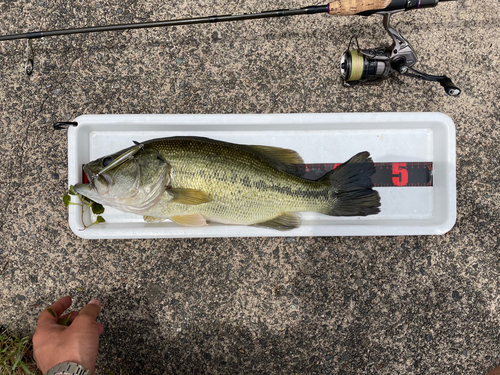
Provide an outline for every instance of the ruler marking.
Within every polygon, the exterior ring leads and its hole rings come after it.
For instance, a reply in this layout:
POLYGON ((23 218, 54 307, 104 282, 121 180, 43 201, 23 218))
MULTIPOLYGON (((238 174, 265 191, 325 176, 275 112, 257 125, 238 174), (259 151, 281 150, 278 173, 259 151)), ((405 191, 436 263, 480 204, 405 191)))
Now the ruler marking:
MULTIPOLYGON (((386 162, 384 163, 374 163, 375 171, 372 180, 374 187, 424 187, 433 186, 433 177, 432 173, 433 167, 433 162, 386 162)), ((316 180, 324 176, 325 174, 341 165, 340 163, 316 163, 314 164, 301 164, 299 170, 301 173, 301 177, 311 180, 316 180)))

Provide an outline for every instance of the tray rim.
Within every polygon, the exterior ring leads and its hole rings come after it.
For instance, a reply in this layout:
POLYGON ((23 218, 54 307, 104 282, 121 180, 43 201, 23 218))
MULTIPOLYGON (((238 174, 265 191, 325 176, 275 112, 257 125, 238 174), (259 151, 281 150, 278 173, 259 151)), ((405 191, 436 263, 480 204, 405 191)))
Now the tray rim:
MULTIPOLYGON (((342 125, 357 123, 371 123, 365 129, 385 129, 377 126, 383 123, 397 123, 402 124, 411 122, 424 124, 429 121, 442 123, 446 134, 449 162, 446 177, 450 185, 447 196, 449 209, 445 220, 438 225, 422 225, 418 227, 403 225, 397 219, 392 227, 387 225, 390 221, 385 221, 383 225, 366 222, 359 224, 324 225, 304 226, 292 231, 282 232, 267 230, 269 234, 259 231, 254 236, 250 227, 237 226, 211 225, 214 229, 194 234, 182 227, 169 229, 169 233, 162 233, 161 228, 151 226, 143 230, 135 223, 130 223, 137 230, 115 229, 111 226, 127 227, 124 223, 106 224, 93 227, 83 231, 79 230, 79 215, 75 215, 77 206, 69 206, 69 226, 77 236, 87 239, 180 238, 233 237, 265 237, 332 236, 383 236, 406 235, 441 235, 451 230, 456 222, 456 148, 455 125, 452 119, 444 113, 436 112, 368 112, 366 113, 298 113, 276 114, 87 114, 76 117, 73 121, 78 122, 78 126, 68 128, 68 186, 74 181, 78 181, 78 171, 75 166, 75 156, 72 151, 78 152, 78 136, 88 130, 88 127, 96 123, 117 126, 122 126, 125 122, 131 125, 142 123, 147 119, 148 125, 159 126, 181 122, 185 125, 205 127, 216 124, 224 129, 243 125, 258 128, 264 126, 298 125, 313 121, 317 123, 326 124, 335 122, 335 129, 342 125)), ((402 126, 403 129, 415 128, 402 126)))

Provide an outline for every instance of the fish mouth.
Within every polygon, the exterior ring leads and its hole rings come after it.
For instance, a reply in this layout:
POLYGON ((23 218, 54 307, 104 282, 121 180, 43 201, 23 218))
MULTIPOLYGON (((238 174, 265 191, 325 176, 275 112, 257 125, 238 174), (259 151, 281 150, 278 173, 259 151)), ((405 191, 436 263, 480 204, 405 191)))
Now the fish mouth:
POLYGON ((89 192, 94 190, 90 184, 75 184, 73 187, 76 193, 77 192, 79 194, 85 195, 86 192, 89 192))
MULTIPOLYGON (((99 193, 99 191, 96 186, 95 184, 95 180, 101 177, 106 181, 108 187, 108 191, 113 182, 109 175, 105 174, 99 174, 101 173, 94 174, 90 168, 89 164, 85 164, 83 167, 84 177, 83 175, 84 184, 88 182, 88 185, 94 190, 99 193)), ((104 193, 105 194, 108 192, 104 193)))

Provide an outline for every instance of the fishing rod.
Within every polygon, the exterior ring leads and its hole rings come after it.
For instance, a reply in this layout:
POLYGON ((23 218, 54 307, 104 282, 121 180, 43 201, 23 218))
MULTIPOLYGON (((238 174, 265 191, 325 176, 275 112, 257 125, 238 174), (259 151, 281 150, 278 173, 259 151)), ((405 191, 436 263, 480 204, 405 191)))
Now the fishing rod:
POLYGON ((384 27, 393 41, 392 46, 367 49, 350 49, 351 42, 342 57, 340 67, 341 74, 345 85, 350 86, 360 83, 369 83, 388 78, 397 74, 429 81, 439 82, 449 96, 458 96, 461 91, 446 75, 441 76, 431 75, 417 71, 413 67, 417 61, 416 55, 408 41, 390 25, 390 16, 395 13, 415 9, 434 7, 441 1, 458 1, 456 0, 335 0, 329 4, 309 6, 297 9, 284 9, 237 15, 217 15, 213 16, 127 24, 122 24, 47 31, 39 31, 12 35, 0 36, 0 41, 27 39, 28 51, 28 58, 25 65, 25 71, 29 76, 33 71, 33 63, 34 55, 31 43, 32 39, 54 36, 135 29, 176 26, 270 18, 325 13, 336 16, 345 16, 354 15, 369 16, 373 14, 383 15, 383 23, 384 27))

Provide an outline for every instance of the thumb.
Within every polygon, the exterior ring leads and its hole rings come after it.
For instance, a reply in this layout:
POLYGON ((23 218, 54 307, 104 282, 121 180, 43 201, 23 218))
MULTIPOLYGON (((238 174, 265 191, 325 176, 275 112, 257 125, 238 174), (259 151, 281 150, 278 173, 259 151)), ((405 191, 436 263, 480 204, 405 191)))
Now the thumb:
POLYGON ((79 318, 84 318, 84 317, 92 320, 95 321, 100 312, 101 308, 101 306, 100 301, 96 300, 92 300, 85 306, 84 306, 75 320, 79 318))

